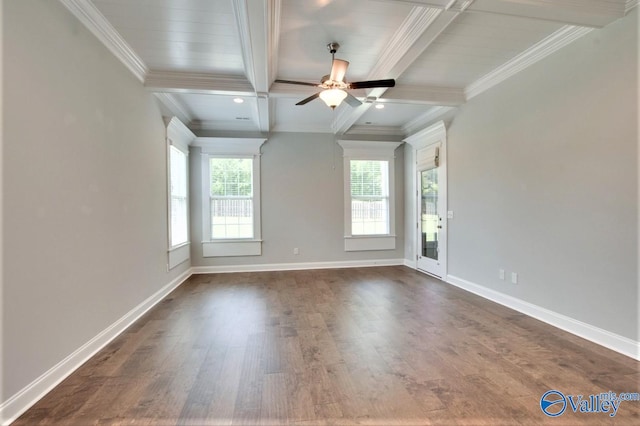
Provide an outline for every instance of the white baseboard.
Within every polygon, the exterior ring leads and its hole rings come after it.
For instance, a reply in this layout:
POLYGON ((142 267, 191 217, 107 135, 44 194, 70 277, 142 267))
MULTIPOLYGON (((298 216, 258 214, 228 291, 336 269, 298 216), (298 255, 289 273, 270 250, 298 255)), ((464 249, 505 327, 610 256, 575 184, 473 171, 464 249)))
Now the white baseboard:
POLYGON ((417 261, 408 259, 403 259, 404 262, 403 265, 413 269, 417 269, 417 261))
POLYGON ((220 273, 249 272, 283 271, 294 270, 332 269, 345 268, 384 266, 393 266, 404 265, 404 259, 382 259, 378 260, 367 260, 345 261, 323 262, 292 263, 270 264, 235 265, 213 266, 198 266, 192 267, 192 272, 195 274, 220 273))
POLYGON ((141 303, 129 312, 68 356, 10 398, 0 405, 0 424, 8 425, 49 392, 90 358, 109 343, 166 296, 191 276, 191 270, 189 269, 141 303))
POLYGON ((446 281, 455 286, 512 309, 568 332, 627 356, 640 361, 640 342, 619 335, 533 304, 448 274, 446 281))

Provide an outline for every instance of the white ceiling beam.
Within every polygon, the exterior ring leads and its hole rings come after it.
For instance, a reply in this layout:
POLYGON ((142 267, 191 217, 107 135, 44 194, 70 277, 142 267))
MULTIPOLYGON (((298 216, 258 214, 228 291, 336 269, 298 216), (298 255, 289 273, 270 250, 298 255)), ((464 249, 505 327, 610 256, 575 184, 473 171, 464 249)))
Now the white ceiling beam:
POLYGON ((246 78, 234 76, 221 76, 212 74, 184 72, 162 71, 149 71, 145 83, 145 87, 150 90, 156 92, 179 93, 213 94, 233 96, 251 96, 256 95, 253 87, 246 78))
MULTIPOLYGON (((461 12, 448 10, 418 7, 414 7, 410 13, 391 39, 367 79, 398 78, 432 43, 442 32, 461 12)), ((342 107, 334 124, 335 133, 342 134, 347 132, 370 107, 372 103, 367 103, 354 108, 348 108, 342 107)), ((368 96, 381 97, 387 89, 383 87, 369 90, 368 96)))
POLYGON ((522 17, 563 23, 571 25, 600 28, 624 16, 625 12, 625 0, 557 0, 553 1, 543 0, 477 0, 469 7, 468 12, 480 12, 522 17))
POLYGON ((122 62, 134 75, 140 82, 144 82, 149 69, 144 62, 98 9, 88 0, 59 0, 91 33, 92 33, 110 50, 112 54, 122 62))
POLYGON ((279 34, 281 0, 256 1, 246 0, 233 0, 232 2, 240 37, 246 77, 253 87, 257 98, 255 116, 259 129, 263 132, 268 132, 270 128, 270 107, 268 95, 269 88, 275 75, 277 64, 275 64, 279 34))

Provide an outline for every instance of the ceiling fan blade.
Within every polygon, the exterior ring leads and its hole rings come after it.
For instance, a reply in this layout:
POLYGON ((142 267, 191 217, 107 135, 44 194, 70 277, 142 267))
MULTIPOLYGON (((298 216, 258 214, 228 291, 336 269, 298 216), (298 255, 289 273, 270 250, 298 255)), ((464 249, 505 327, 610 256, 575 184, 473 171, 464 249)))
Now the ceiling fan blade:
POLYGON ((333 59, 332 66, 330 74, 330 79, 333 81, 339 82, 343 81, 348 67, 350 62, 344 60, 338 59, 333 59))
POLYGON ((275 82, 276 83, 292 84, 299 85, 311 86, 316 87, 320 87, 320 85, 319 84, 304 82, 296 81, 284 80, 280 80, 276 79, 275 82))
POLYGON ((352 95, 348 93, 347 92, 347 97, 343 100, 351 106, 353 107, 357 107, 363 104, 362 103, 362 102, 352 95))
POLYGON ((297 103, 295 104, 298 105, 304 105, 309 102, 319 97, 320 93, 320 92, 308 97, 297 103))
POLYGON ((391 87, 395 86, 395 79, 386 79, 384 80, 375 80, 356 82, 349 83, 348 85, 350 89, 364 89, 368 88, 391 87))

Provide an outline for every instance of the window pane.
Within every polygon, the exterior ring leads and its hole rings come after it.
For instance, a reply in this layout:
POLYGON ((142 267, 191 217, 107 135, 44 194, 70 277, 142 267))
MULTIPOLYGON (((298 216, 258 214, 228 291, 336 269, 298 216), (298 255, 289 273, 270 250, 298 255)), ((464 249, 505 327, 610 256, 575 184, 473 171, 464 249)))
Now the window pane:
POLYGON ((350 177, 351 183, 351 196, 365 196, 388 197, 388 161, 352 160, 350 163, 351 173, 350 177))
POLYGON ((171 145, 170 150, 170 184, 171 206, 170 216, 171 228, 170 243, 171 247, 184 243, 188 241, 187 195, 187 158, 186 154, 171 145))
POLYGON ((170 148, 170 169, 171 195, 187 197, 187 164, 186 160, 187 156, 182 151, 172 146, 170 148))
POLYGON ((187 197, 172 197, 171 202, 171 246, 175 246, 187 242, 188 238, 187 213, 187 197))
POLYGON ((388 172, 389 168, 388 161, 350 160, 351 199, 352 235, 384 235, 389 234, 389 185, 388 172))
POLYGON ((212 218, 211 227, 212 233, 211 237, 215 239, 253 238, 253 199, 225 199, 216 198, 211 200, 211 210, 212 218))
POLYGON ((253 179, 252 173, 253 171, 253 160, 248 158, 243 159, 239 158, 210 158, 210 195, 213 197, 252 197, 253 193, 252 183, 253 179))
POLYGON ((377 235, 389 233, 388 198, 381 198, 377 199, 371 198, 367 199, 357 198, 359 199, 352 198, 352 235, 377 235))

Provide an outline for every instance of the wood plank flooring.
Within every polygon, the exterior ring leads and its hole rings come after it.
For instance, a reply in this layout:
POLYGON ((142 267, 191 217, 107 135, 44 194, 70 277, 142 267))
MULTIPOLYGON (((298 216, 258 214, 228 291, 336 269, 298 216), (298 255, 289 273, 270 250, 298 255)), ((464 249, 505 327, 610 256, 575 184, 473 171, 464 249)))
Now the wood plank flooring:
POLYGON ((638 362, 404 267, 202 275, 195 275, 19 418, 15 425, 90 425, 94 424, 173 425, 348 425, 352 424, 387 425, 457 424, 472 425, 555 424, 640 424, 640 402, 622 402, 617 415, 574 413, 569 409, 558 418, 545 417, 539 406, 540 397, 551 388, 570 394, 588 395, 604 392, 640 392, 640 375, 638 362))

